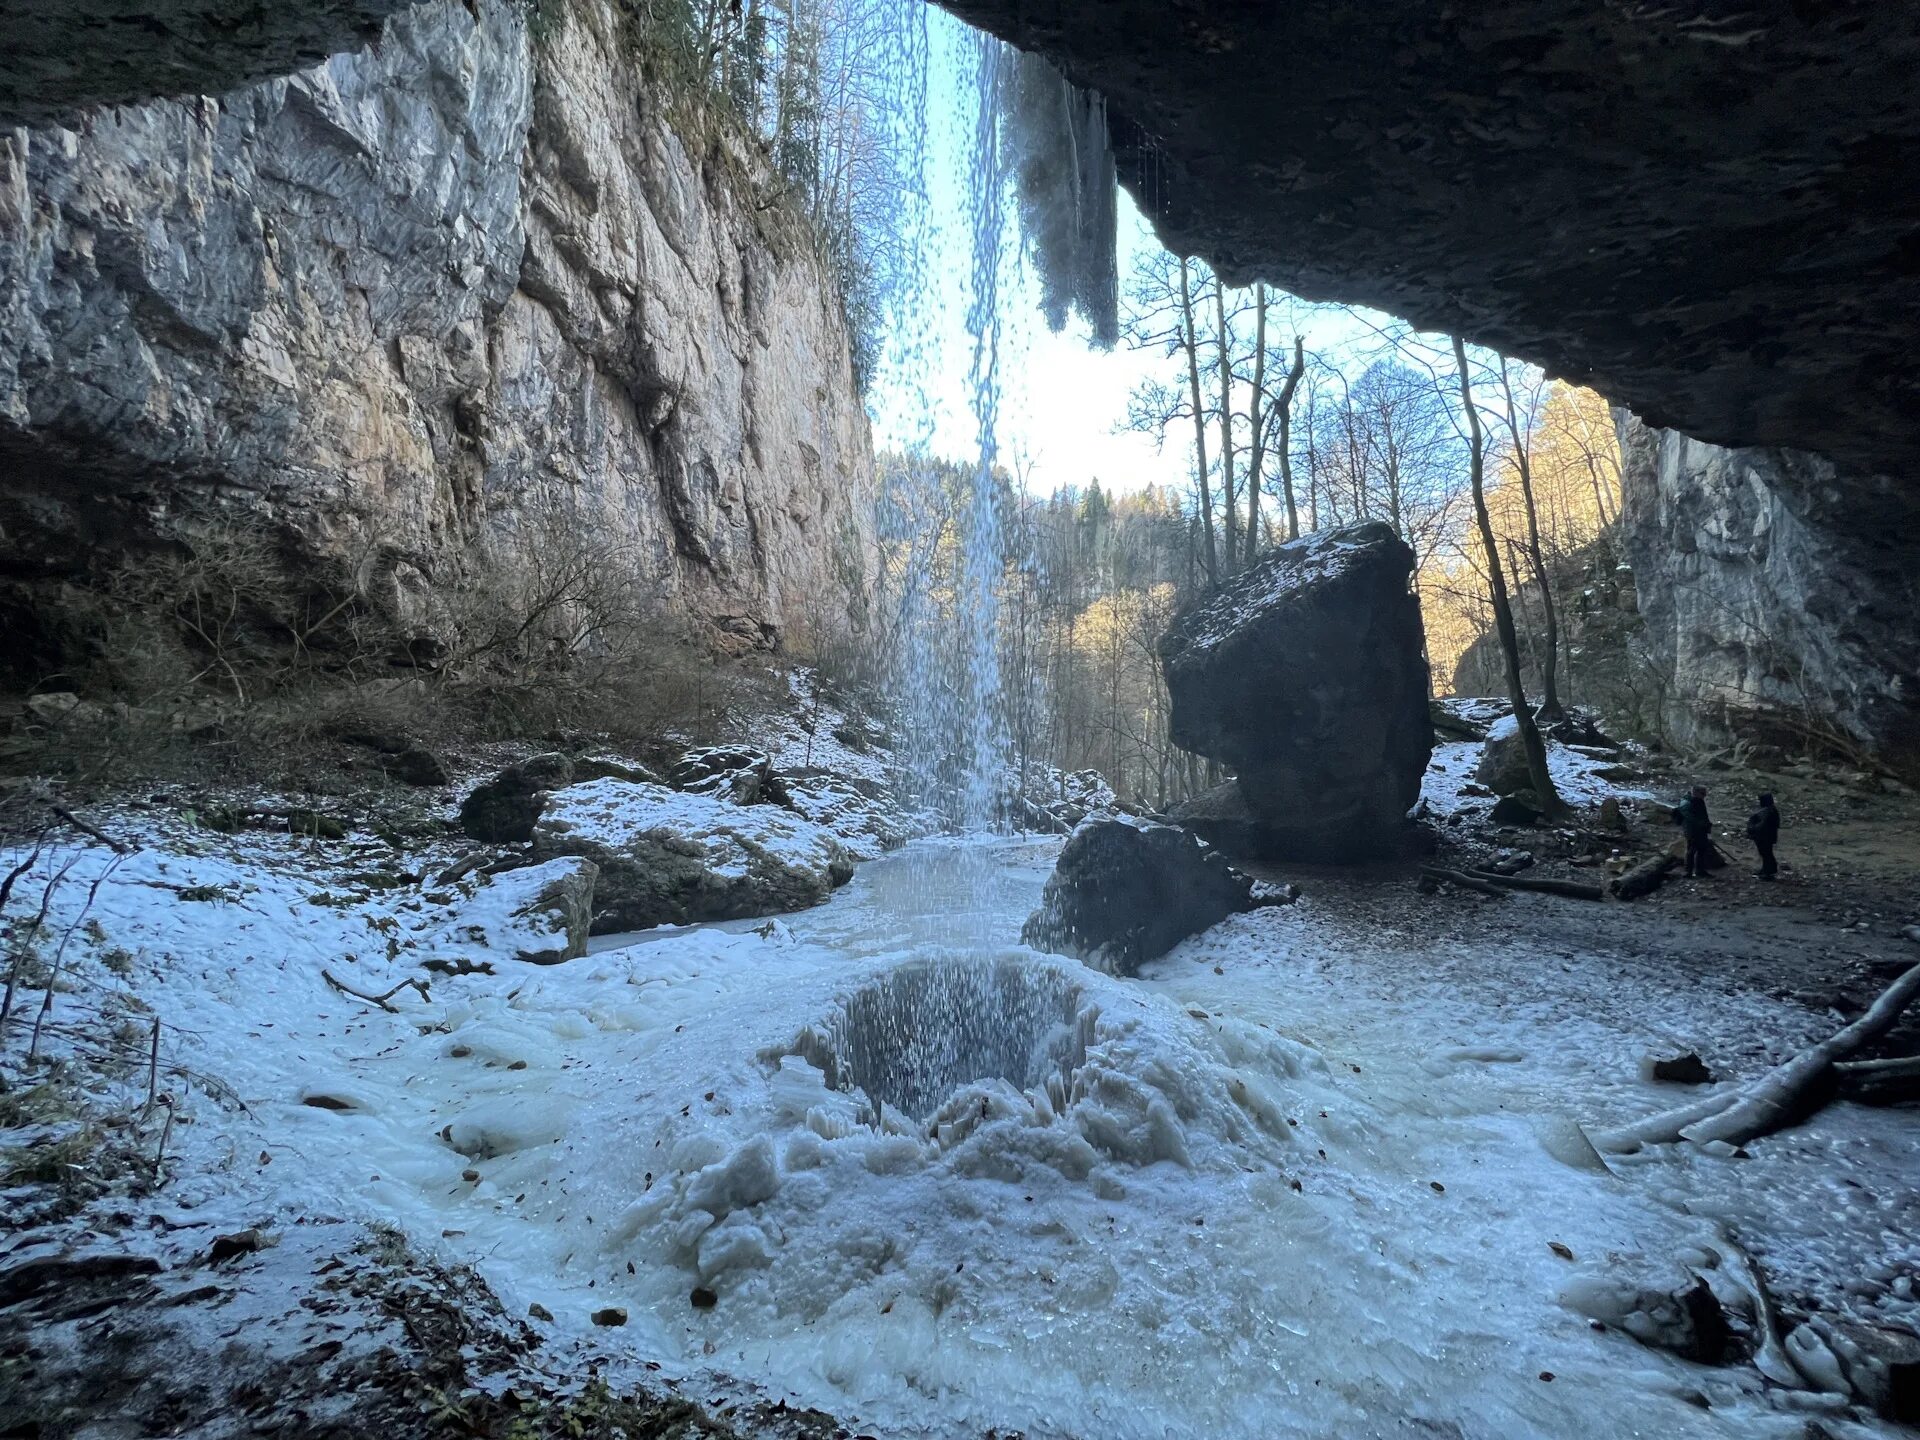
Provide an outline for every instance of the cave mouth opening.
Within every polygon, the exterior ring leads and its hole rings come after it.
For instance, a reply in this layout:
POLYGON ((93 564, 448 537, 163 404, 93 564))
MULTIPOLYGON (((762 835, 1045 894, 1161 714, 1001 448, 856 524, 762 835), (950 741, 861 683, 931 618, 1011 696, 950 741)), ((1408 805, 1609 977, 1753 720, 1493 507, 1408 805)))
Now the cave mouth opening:
POLYGON ((1025 1094, 1045 1097, 1054 1110, 1063 1108, 1086 1054, 1096 1011, 1066 968, 1025 958, 946 955, 918 959, 887 970, 849 995, 835 1015, 802 1039, 800 1051, 824 1076, 827 1087, 863 1095, 878 1119, 888 1108, 917 1123, 928 1121, 956 1091, 980 1081, 1003 1080, 1025 1094))

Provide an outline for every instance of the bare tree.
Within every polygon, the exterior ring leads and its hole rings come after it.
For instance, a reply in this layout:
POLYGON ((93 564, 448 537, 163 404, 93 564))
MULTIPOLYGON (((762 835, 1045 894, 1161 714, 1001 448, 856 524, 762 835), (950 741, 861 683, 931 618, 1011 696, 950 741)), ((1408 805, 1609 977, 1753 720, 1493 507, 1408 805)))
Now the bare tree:
POLYGON ((1499 355, 1498 364, 1505 405, 1503 412, 1513 447, 1514 464, 1523 499, 1528 553, 1539 593, 1542 612, 1542 651, 1540 662, 1543 684, 1540 715, 1549 720, 1562 719, 1565 713, 1558 696, 1557 679, 1559 644, 1559 625, 1551 581, 1543 550, 1531 468, 1532 406, 1523 417, 1515 395, 1508 356, 1499 355))
POLYGON ((1518 640, 1496 538, 1485 499, 1485 439, 1473 391, 1468 358, 1463 341, 1456 335, 1452 342, 1464 418, 1468 436, 1470 486, 1477 526, 1484 550, 1495 628, 1504 656, 1508 689, 1533 789, 1544 813, 1553 816, 1566 811, 1551 777, 1545 747, 1525 694, 1518 640))

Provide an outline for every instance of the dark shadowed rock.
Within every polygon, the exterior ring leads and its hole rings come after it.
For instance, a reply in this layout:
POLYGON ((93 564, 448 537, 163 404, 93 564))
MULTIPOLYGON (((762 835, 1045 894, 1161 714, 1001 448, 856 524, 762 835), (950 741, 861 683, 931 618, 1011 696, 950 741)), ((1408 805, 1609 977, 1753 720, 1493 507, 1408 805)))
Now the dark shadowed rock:
POLYGON ((472 838, 488 843, 523 843, 531 839, 547 793, 573 782, 573 764, 560 753, 544 753, 509 767, 493 780, 476 787, 464 800, 459 816, 460 827, 472 838))
POLYGON ((1044 890, 1041 906, 1026 922, 1021 938, 1036 948, 1070 955, 1098 968, 1123 976, 1231 915, 1254 907, 1253 881, 1182 828, 1123 816, 1083 823, 1069 839, 1044 890))
POLYGON ((1233 770, 1250 814, 1264 829, 1264 854, 1338 862, 1395 850, 1433 746, 1419 601, 1409 590, 1414 554, 1386 525, 1374 523, 1323 532, 1283 545, 1174 622, 1158 644, 1172 705, 1171 730, 1174 741, 1233 770))

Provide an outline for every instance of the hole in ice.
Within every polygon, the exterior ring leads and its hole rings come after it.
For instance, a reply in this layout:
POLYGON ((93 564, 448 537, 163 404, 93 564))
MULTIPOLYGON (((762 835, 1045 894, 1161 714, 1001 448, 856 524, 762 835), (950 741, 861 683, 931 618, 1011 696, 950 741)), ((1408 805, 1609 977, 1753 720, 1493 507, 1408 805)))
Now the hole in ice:
POLYGON ((1084 1002, 1081 989, 1065 969, 1014 957, 944 956, 914 961, 892 969, 850 995, 832 1018, 800 1035, 795 1050, 823 1073, 828 1087, 864 1094, 876 1110, 888 1106, 915 1121, 927 1120, 955 1090, 977 1081, 1000 1078, 1022 1091, 1046 1095, 1056 1110, 1064 1108, 1074 1074, 1084 1061, 1097 1010, 1084 1002))

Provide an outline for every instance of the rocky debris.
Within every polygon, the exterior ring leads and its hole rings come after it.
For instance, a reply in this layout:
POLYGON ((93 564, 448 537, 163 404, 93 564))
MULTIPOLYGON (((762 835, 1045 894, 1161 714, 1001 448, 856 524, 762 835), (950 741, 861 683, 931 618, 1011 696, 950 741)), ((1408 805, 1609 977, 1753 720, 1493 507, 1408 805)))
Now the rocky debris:
POLYGON ((1158 644, 1171 702, 1171 736, 1182 748, 1216 759, 1233 771, 1250 813, 1260 822, 1271 854, 1318 860, 1359 859, 1392 851, 1403 836, 1433 745, 1420 608, 1409 588, 1414 552, 1384 524, 1370 523, 1316 534, 1282 545, 1175 620, 1158 644))
POLYGON ((535 825, 549 793, 570 784, 574 778, 573 762, 558 752, 546 752, 531 757, 502 771, 496 778, 475 788, 463 801, 459 814, 459 826, 471 838, 490 844, 523 843, 532 839, 535 825))
POLYGON ((1531 851, 1502 846, 1480 868, 1491 873, 1508 876, 1516 875, 1534 866, 1537 860, 1531 851))
POLYGON ((1645 1076, 1652 1081, 1688 1085, 1701 1085, 1713 1083, 1715 1076, 1698 1054, 1690 1051, 1682 1055, 1669 1057, 1649 1057, 1645 1064, 1645 1076))
POLYGON ((1087 770, 1066 773, 1047 766, 1029 785, 1025 792, 1010 796, 1004 804, 1023 826, 1041 833, 1068 834, 1091 815, 1111 813, 1127 809, 1099 771, 1087 770))
POLYGON ((517 960, 535 964, 558 964, 585 954, 594 907, 598 868, 590 858, 568 856, 479 876, 480 886, 461 908, 445 934, 452 940, 509 954, 517 960))
POLYGON ((676 788, 692 793, 722 797, 740 805, 773 804, 792 809, 792 800, 783 777, 776 770, 770 757, 761 751, 740 747, 710 747, 687 751, 673 767, 669 779, 676 788))
POLYGON ((1040 906, 1023 926, 1022 940, 1035 948, 1065 954, 1113 974, 1130 975, 1183 940, 1254 906, 1253 882, 1222 855, 1182 828, 1122 816, 1088 821, 1069 838, 1044 889, 1040 906))
POLYGON ((806 908, 826 900, 834 888, 851 878, 854 862, 832 832, 772 805, 741 806, 724 799, 617 780, 598 780, 555 793, 534 828, 534 855, 545 860, 570 855, 586 857, 598 867, 592 933, 622 932, 663 924, 753 917, 806 908))
POLYGON ((1429 718, 1437 734, 1450 740, 1478 741, 1486 739, 1490 723, 1459 704, 1443 698, 1436 698, 1429 701, 1429 718))

